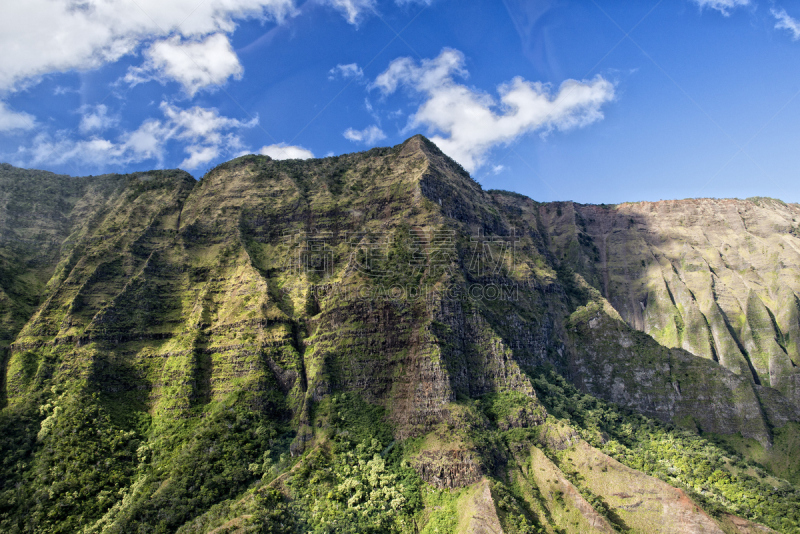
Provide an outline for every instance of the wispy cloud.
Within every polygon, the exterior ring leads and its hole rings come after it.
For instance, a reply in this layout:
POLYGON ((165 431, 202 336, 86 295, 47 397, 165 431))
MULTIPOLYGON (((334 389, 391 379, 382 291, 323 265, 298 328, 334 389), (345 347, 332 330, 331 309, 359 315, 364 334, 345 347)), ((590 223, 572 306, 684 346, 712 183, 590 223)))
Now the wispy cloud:
POLYGON ((729 16, 731 10, 738 7, 750 5, 750 0, 692 0, 702 8, 708 8, 716 10, 723 14, 725 16, 729 16))
POLYGON ((96 106, 84 106, 80 108, 81 119, 79 126, 79 131, 84 134, 104 131, 117 125, 119 121, 116 117, 109 116, 107 106, 100 104, 96 106))
POLYGON ((72 93, 76 93, 77 94, 81 92, 78 89, 59 85, 54 88, 53 93, 56 96, 61 96, 72 93))
POLYGON ((0 132, 8 132, 14 130, 29 130, 35 127, 35 119, 33 115, 23 112, 14 111, 8 108, 6 104, 0 101, 0 132))
POLYGON ((550 85, 537 82, 530 82, 518 77, 498 87, 499 103, 491 96, 456 82, 453 77, 467 77, 463 53, 453 49, 444 49, 438 57, 417 62, 407 57, 394 60, 387 69, 376 78, 371 87, 388 96, 402 86, 423 97, 424 101, 410 118, 406 130, 425 127, 430 131, 442 133, 431 138, 445 152, 469 170, 474 170, 484 164, 489 150, 496 145, 511 142, 520 136, 533 131, 569 130, 586 126, 603 118, 602 106, 614 99, 614 84, 600 76, 585 81, 567 80, 555 92, 550 85))
POLYGON ((352 128, 348 128, 343 134, 345 138, 351 141, 371 145, 386 138, 385 133, 376 125, 372 125, 362 130, 355 130, 352 128))
MULTIPOLYGON (((371 14, 375 13, 377 4, 376 0, 322 0, 323 3, 328 5, 339 11, 349 23, 356 26, 371 14)), ((423 5, 427 6, 432 4, 434 0, 395 0, 395 4, 402 6, 413 4, 423 5)))
MULTIPOLYGON (((193 170, 222 156, 229 156, 242 150, 243 144, 235 130, 256 126, 258 119, 244 121, 222 116, 214 109, 195 107, 183 110, 162 101, 161 108, 164 119, 146 119, 136 130, 123 132, 111 139, 95 135, 87 139, 75 139, 66 130, 53 135, 42 133, 35 137, 31 146, 20 148, 16 156, 22 164, 59 164, 75 162, 100 168, 151 160, 160 164, 164 158, 168 143, 175 142, 182 144, 186 156, 179 166, 186 169, 193 170)), ((97 119, 90 119, 86 132, 95 130, 94 126, 101 126, 104 115, 96 115, 97 119)))
POLYGON ((792 33, 792 39, 796 40, 800 39, 800 20, 795 19, 788 14, 785 9, 781 8, 780 9, 772 8, 771 11, 772 15, 776 18, 777 22, 775 26, 776 29, 786 29, 792 33))
POLYGON ((342 13, 346 20, 351 24, 356 25, 368 14, 374 11, 375 7, 375 0, 325 0, 325 3, 331 6, 342 13))
POLYGON ((350 64, 337 64, 334 68, 330 69, 328 79, 332 80, 339 78, 350 79, 348 78, 363 79, 364 75, 363 71, 355 62, 350 64))

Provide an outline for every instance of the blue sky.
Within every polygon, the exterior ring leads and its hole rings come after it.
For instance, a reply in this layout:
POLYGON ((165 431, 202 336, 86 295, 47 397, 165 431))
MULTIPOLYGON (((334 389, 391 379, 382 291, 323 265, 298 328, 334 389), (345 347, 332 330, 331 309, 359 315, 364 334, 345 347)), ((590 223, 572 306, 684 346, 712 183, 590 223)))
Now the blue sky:
POLYGON ((181 167, 199 178, 211 167, 243 153, 265 153, 277 158, 325 156, 396 144, 421 132, 468 169, 484 187, 517 191, 540 201, 565 200, 593 203, 681 198, 770 196, 800 202, 800 6, 793 2, 749 0, 574 1, 334 0, 32 0, 0 4, 0 162, 76 175, 181 167))

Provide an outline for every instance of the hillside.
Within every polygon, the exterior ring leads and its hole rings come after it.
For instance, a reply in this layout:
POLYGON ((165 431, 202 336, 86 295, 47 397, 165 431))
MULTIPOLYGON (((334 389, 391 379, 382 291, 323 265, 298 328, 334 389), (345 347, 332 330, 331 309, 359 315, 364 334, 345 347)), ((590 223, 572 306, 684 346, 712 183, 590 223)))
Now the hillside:
POLYGON ((181 170, 75 178, 0 166, 0 340, 5 368, 0 419, 0 532, 550 532, 800 532, 800 398, 797 343, 800 338, 800 207, 771 200, 695 200, 603 206, 537 202, 513 193, 484 190, 428 140, 418 135, 395 147, 322 159, 275 161, 265 156, 245 156, 219 166, 197 183, 181 170))

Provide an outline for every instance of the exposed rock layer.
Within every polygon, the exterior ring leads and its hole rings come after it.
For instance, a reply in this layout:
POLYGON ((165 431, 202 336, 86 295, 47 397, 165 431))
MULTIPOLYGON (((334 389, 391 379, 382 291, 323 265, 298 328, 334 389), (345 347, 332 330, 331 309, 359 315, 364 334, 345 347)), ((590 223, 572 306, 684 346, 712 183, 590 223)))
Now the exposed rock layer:
MULTIPOLYGON (((417 136, 396 147, 314 161, 274 161, 262 156, 246 156, 217 167, 199 182, 178 171, 72 179, 2 167, 0 195, 0 361, 5 367, 3 401, 15 406, 52 384, 76 384, 153 417, 154 425, 197 418, 206 408, 239 402, 293 426, 292 457, 304 454, 326 424, 314 411, 334 394, 353 393, 385 409, 397 440, 425 436, 435 427, 495 426, 502 432, 535 428, 547 420, 528 373, 540 365, 551 365, 584 391, 653 417, 710 432, 754 438, 769 448, 773 429, 800 420, 800 274, 800 208, 770 200, 726 201, 709 200, 593 206, 564 203, 541 204, 516 194, 484 190, 426 139, 417 136), (515 401, 485 421, 465 416, 464 402, 505 394, 515 401), (52 188, 51 204, 39 206, 36 188, 52 188)), ((475 448, 454 446, 420 450, 413 464, 424 481, 441 489, 472 485, 501 463, 475 448)), ((570 501, 562 516, 601 533, 615 529, 546 458, 534 454, 570 501)), ((664 484, 660 505, 675 524, 667 531, 714 531, 719 527, 677 490, 664 484)), ((576 434, 542 429, 543 446, 563 452, 582 443, 576 434)), ((476 499, 485 504, 488 485, 476 499)))

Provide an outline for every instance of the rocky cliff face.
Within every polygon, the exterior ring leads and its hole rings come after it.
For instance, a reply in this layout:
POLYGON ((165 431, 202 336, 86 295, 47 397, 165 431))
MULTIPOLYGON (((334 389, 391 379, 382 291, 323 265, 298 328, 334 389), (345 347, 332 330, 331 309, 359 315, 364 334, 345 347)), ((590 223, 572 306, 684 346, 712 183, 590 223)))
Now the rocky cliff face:
MULTIPOLYGON (((568 203, 540 206, 538 215, 550 238, 552 254, 573 267, 609 301, 628 326, 648 334, 664 347, 679 348, 695 356, 709 360, 730 371, 750 384, 751 400, 759 399, 774 426, 783 426, 787 420, 796 420, 800 399, 797 386, 799 378, 797 341, 799 333, 800 249, 798 226, 800 207, 769 199, 727 200, 703 199, 696 200, 632 203, 615 206, 585 206, 568 203), (783 409, 773 409, 771 400, 778 391, 783 409)), ((720 429, 720 424, 706 427, 720 429)))
MULTIPOLYGON (((264 156, 246 156, 219 166, 198 182, 178 170, 75 179, 3 167, 0 171, 0 297, 5 370, 4 449, 11 450, 0 502, 0 526, 9 531, 151 532, 266 529, 355 531, 480 530, 470 515, 449 523, 448 515, 497 503, 489 518, 508 532, 574 530, 585 524, 604 532, 653 524, 654 511, 628 517, 626 505, 584 481, 604 453, 636 456, 646 435, 633 430, 670 424, 693 430, 680 443, 695 444, 698 431, 749 439, 770 451, 778 440, 783 458, 797 457, 799 317, 797 207, 771 201, 693 201, 608 207, 537 203, 515 194, 485 190, 421 135, 396 147, 311 161, 274 161, 264 156), (654 419, 647 424, 616 407, 588 407, 597 397, 654 419), (577 449, 593 460, 567 468, 577 449), (86 451, 74 451, 76 435, 95 444, 86 451), (555 386, 552 369, 578 389, 555 386), (91 475, 104 461, 114 473, 91 475)), ((642 478, 642 493, 665 491, 688 525, 735 531, 719 512, 713 520, 680 491, 642 478)), ((721 489, 687 486, 696 471, 677 467, 662 476, 732 512, 760 519, 772 515, 743 508, 721 489)), ((641 464, 647 474, 660 473, 654 465, 641 464)))
MULTIPOLYGON (((122 177, 112 175, 83 178, 71 178, 41 171, 31 171, 15 168, 7 164, 0 164, 0 361, 6 362, 8 347, 41 303, 60 260, 69 254, 78 236, 87 230, 110 201, 118 196, 123 182, 122 177)), ((6 397, 4 388, 0 388, 3 404, 6 397)), ((5 384, 5 372, 1 384, 5 384)))

